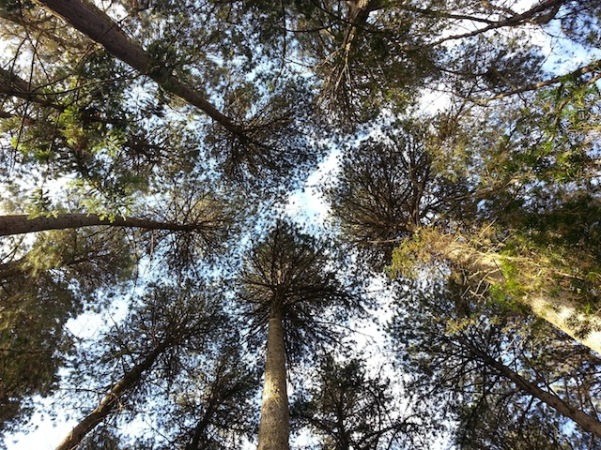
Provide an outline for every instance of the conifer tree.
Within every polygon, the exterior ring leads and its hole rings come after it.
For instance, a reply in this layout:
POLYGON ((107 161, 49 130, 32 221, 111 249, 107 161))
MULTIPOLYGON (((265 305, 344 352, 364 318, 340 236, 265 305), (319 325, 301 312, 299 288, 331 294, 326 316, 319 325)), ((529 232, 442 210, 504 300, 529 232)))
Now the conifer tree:
POLYGON ((319 318, 329 313, 333 320, 340 321, 349 314, 354 298, 345 289, 329 266, 332 262, 326 245, 301 233, 293 225, 279 220, 264 241, 260 243, 249 258, 239 280, 241 289, 239 297, 248 307, 247 315, 257 329, 267 331, 266 356, 258 444, 260 450, 289 448, 289 401, 287 389, 287 364, 303 352, 314 350, 322 341, 334 339, 336 330, 319 318))
MULTIPOLYGON (((266 380, 278 382, 273 390, 266 384, 260 438, 261 449, 272 444, 268 423, 284 423, 277 448, 288 446, 287 370, 311 374, 341 327, 361 309, 340 282, 361 271, 368 278, 386 267, 401 295, 435 284, 436 308, 422 298, 409 306, 413 317, 394 327, 412 358, 434 364, 406 364, 403 378, 435 375, 458 424, 456 445, 468 448, 596 448, 596 408, 598 365, 590 349, 601 351, 599 219, 600 2, 572 0, 324 1, 121 0, 0 0, 0 188, 4 210, 0 212, 0 392, 2 432, 18 429, 40 395, 51 395, 58 387, 80 407, 76 416, 102 422, 74 445, 86 448, 238 448, 255 434, 256 415, 249 414, 258 358, 254 343, 267 344, 266 380), (195 292, 196 304, 176 301, 188 287, 209 287, 226 329, 215 329, 209 346, 200 345, 193 336, 175 346, 161 348, 163 334, 146 341, 132 315, 111 332, 114 341, 70 336, 71 322, 91 307, 104 321, 112 307, 130 301, 122 287, 129 286, 142 302, 127 312, 156 311, 149 322, 183 329, 204 314, 206 295, 195 292), (284 211, 327 150, 339 155, 334 181, 324 188, 334 220, 320 225, 331 247, 283 222, 272 228, 267 216, 284 211), (154 309, 149 279, 176 289, 164 309, 154 309), (138 437, 126 425, 144 412, 153 429, 138 437), (78 375, 100 393, 97 397, 76 385, 78 375), (267 412, 272 391, 279 392, 277 414, 267 412), (135 381, 122 391, 116 388, 125 378, 135 381), (344 244, 344 258, 330 250, 344 244), (247 242, 261 242, 247 254, 247 242)), ((429 431, 419 430, 412 445, 381 434, 383 421, 363 421, 364 429, 352 433, 321 432, 358 445, 377 446, 368 436, 401 446, 428 447, 429 431)), ((343 422, 354 415, 350 404, 335 416, 343 422)), ((321 404, 312 417, 328 416, 321 404)), ((364 378, 359 370, 349 370, 351 378, 364 378)), ((416 384, 416 392, 435 392, 416 384)))

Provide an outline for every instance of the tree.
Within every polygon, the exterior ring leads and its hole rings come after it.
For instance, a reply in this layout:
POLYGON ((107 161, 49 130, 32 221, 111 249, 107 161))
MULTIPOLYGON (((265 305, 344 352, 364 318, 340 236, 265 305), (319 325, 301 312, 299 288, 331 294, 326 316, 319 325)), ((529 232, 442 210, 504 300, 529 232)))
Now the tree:
POLYGON ((467 113, 451 137, 443 137, 450 123, 443 123, 438 139, 442 141, 433 148, 441 166, 457 168, 445 149, 450 147, 456 149, 450 154, 461 157, 463 166, 459 173, 472 188, 472 196, 479 200, 478 210, 454 229, 423 230, 424 236, 417 236, 400 249, 395 263, 398 267, 436 261, 446 261, 459 270, 469 271, 481 281, 493 285, 493 295, 529 305, 533 312, 593 350, 601 352, 599 334, 601 323, 597 312, 599 300, 595 288, 599 264, 597 245, 598 235, 588 215, 598 209, 599 193, 594 180, 598 171, 592 136, 596 132, 599 96, 589 85, 586 77, 575 87, 568 79, 562 86, 538 93, 531 108, 505 106, 476 119, 467 113), (476 127, 481 121, 498 123, 499 128, 476 127))
POLYGON ((243 135, 243 128, 224 115, 205 99, 204 95, 191 89, 163 67, 157 65, 147 53, 136 43, 131 40, 119 26, 107 15, 92 3, 85 0, 80 1, 58 2, 50 0, 41 3, 54 12, 63 17, 75 28, 102 45, 111 53, 141 73, 147 75, 167 90, 183 98, 191 104, 197 107, 229 131, 237 135, 243 135))
MULTIPOLYGON (((73 341, 65 327, 67 321, 89 308, 101 309, 110 302, 106 298, 117 294, 136 269, 136 264, 146 251, 132 249, 131 240, 137 240, 143 249, 145 240, 154 246, 153 251, 158 252, 179 240, 185 240, 190 255, 217 253, 220 239, 224 239, 232 220, 215 201, 199 198, 174 212, 195 224, 179 224, 169 219, 162 221, 134 218, 106 218, 78 213, 61 213, 30 218, 26 215, 0 216, 0 234, 36 233, 35 241, 30 245, 22 239, 4 242, 4 260, 0 266, 2 293, 0 297, 1 317, 2 383, 0 391, 4 426, 14 427, 31 412, 27 398, 36 394, 49 395, 57 388, 57 372, 73 349, 73 341), (160 233, 147 238, 120 232, 128 226, 160 233), (190 233, 199 235, 197 240, 182 236, 190 233)), ((110 400, 103 410, 114 405, 110 400)), ((180 254, 180 267, 184 264, 180 254)))
MULTIPOLYGON (((435 297, 440 309, 420 300, 397 334, 416 332, 404 342, 426 341, 411 357, 433 356, 437 379, 458 424, 458 445, 475 448, 595 447, 596 441, 564 418, 563 413, 594 430, 596 421, 597 361, 573 339, 594 348, 599 329, 599 91, 599 4, 569 0, 338 1, 111 0, 0 1, 0 186, 13 209, 3 212, 5 221, 47 231, 4 237, 0 275, 0 344, 7 363, 0 365, 3 431, 15 428, 36 395, 52 394, 60 379, 80 418, 91 414, 81 446, 149 448, 239 447, 254 434, 255 414, 244 414, 252 403, 257 342, 263 349, 267 335, 266 381, 277 380, 280 405, 276 416, 263 412, 259 444, 266 447, 269 420, 282 422, 281 449, 288 440, 287 377, 319 372, 314 365, 325 350, 332 352, 343 326, 368 304, 368 299, 355 300, 340 281, 388 267, 405 291, 420 292, 401 277, 411 275, 449 295, 435 297), (328 243, 305 236, 286 222, 270 226, 327 150, 340 153, 338 180, 324 188, 336 220, 314 228, 328 237, 328 243), (167 334, 165 323, 181 330, 203 314, 207 298, 196 291, 190 304, 175 299, 196 287, 215 297, 225 328, 241 329, 241 336, 224 329, 215 329, 207 346, 191 337, 156 354, 167 334), (148 317, 118 322, 106 340, 69 336, 70 320, 91 309, 106 322, 117 304, 148 317), (173 284, 164 308, 155 308, 150 280, 173 284), (536 321, 531 311, 573 336, 570 340, 536 321), (564 61, 568 42, 580 55, 564 61), (142 437, 124 428, 135 420, 142 437), (556 320, 559 310, 569 306, 572 312, 556 320), (133 224, 169 230, 130 229, 133 224), (35 356, 40 363, 23 376, 35 356), (95 393, 79 388, 88 381, 95 393), (344 258, 332 249, 344 245, 344 258), (567 360, 574 377, 561 365, 567 360), (102 428, 87 428, 100 419, 102 428)), ((377 447, 369 436, 401 446, 374 419, 345 440, 377 447)), ((348 376, 384 391, 385 377, 369 378, 349 365, 348 376)), ((409 379, 428 368, 407 364, 401 377, 409 379)), ((416 427, 416 447, 429 435, 416 427)), ((350 405, 337 419, 355 416, 350 405)), ((264 386, 266 410, 271 391, 264 386)))
MULTIPOLYGON (((76 48, 73 55, 63 48, 54 48, 43 39, 32 42, 25 26, 10 38, 22 40, 13 58, 0 73, 0 79, 5 119, 2 124, 2 130, 10 145, 4 146, 5 162, 14 161, 26 165, 36 162, 55 175, 71 175, 73 171, 95 188, 121 197, 130 188, 140 189, 152 168, 160 161, 165 159, 167 138, 176 143, 174 134, 161 130, 149 137, 148 130, 140 126, 142 119, 153 117, 158 121, 162 107, 151 102, 138 106, 128 102, 127 85, 134 81, 125 69, 101 51, 86 52, 85 48, 76 48), (44 69, 40 71, 33 70, 23 76, 19 73, 19 51, 29 47, 44 69), (61 69, 48 66, 49 61, 63 60, 61 69)), ((55 19, 45 17, 39 22, 51 28, 55 19)))
MULTIPOLYGON (((534 324, 519 314, 493 302, 486 305, 458 284, 455 289, 438 292, 439 287, 433 285, 425 292, 414 291, 403 296, 398 315, 390 329, 400 344, 399 350, 409 365, 416 369, 415 387, 428 396, 440 395, 439 402, 450 402, 460 423, 456 439, 460 445, 477 447, 495 441, 495 433, 505 432, 500 441, 526 436, 535 447, 539 444, 550 447, 557 438, 560 446, 568 448, 569 440, 587 442, 579 433, 586 432, 597 437, 600 429, 596 401, 591 401, 599 388, 593 380, 598 370, 599 359, 588 350, 574 345, 563 335, 550 329, 544 323, 534 324), (579 425, 575 436, 567 438, 559 429, 565 426, 566 417, 579 425), (549 439, 541 443, 532 438, 540 433, 535 430, 544 430, 549 439), (413 307, 429 313, 422 315, 422 322, 416 322, 413 307), (552 339, 554 346, 542 346, 540 341, 552 339), (447 297, 461 295, 461 299, 452 300, 447 297), (502 424, 504 428, 498 428, 495 424, 502 424), (485 418, 494 421, 486 424, 485 418)), ((596 448, 597 438, 593 438, 591 448, 596 448)))
MULTIPOLYGON (((227 104, 225 108, 232 112, 229 116, 217 109, 211 102, 210 96, 201 86, 212 81, 199 79, 193 73, 203 69, 192 67, 198 56, 191 54, 190 49, 175 49, 176 43, 181 36, 167 36, 160 40, 151 40, 146 50, 123 30, 109 15, 88 0, 67 3, 59 2, 42 2, 50 11, 65 18, 71 25, 93 41, 101 44, 109 55, 100 51, 101 57, 111 55, 135 69, 142 78, 147 77, 157 82, 160 88, 157 94, 159 107, 166 93, 172 94, 205 114, 220 126, 217 128, 203 124, 209 131, 212 157, 221 160, 225 170, 233 178, 243 179, 261 177, 264 184, 271 179, 263 176, 266 170, 281 182, 308 163, 313 163, 319 151, 305 135, 312 132, 317 123, 313 122, 309 128, 306 118, 313 108, 310 91, 303 86, 303 80, 294 73, 283 75, 277 84, 271 83, 268 91, 255 89, 252 84, 245 80, 245 73, 233 80, 234 71, 227 73, 224 78, 231 92, 216 101, 227 104), (288 105, 304 106, 293 111, 288 105)), ((208 43, 216 40, 215 29, 222 31, 223 27, 216 19, 199 24, 194 24, 208 43)), ((166 24, 173 20, 172 15, 183 21, 191 5, 185 4, 178 8, 160 10, 166 24)), ((102 115, 106 107, 101 106, 92 113, 102 115)), ((201 62, 206 64, 212 55, 205 55, 201 62)), ((146 39, 144 28, 136 30, 146 39)), ((109 64, 122 66, 109 57, 109 64)), ((168 25, 165 29, 166 34, 172 31, 168 25)), ((23 9, 35 8, 31 4, 23 9)), ((218 47, 217 52, 222 53, 223 49, 218 47)), ((120 88, 127 85, 119 82, 120 88)))
POLYGON ((79 314, 85 306, 95 302, 99 304, 103 298, 97 299, 94 292, 103 289, 106 295, 117 290, 120 282, 131 272, 133 263, 123 235, 112 233, 78 233, 72 231, 61 234, 49 234, 38 237, 25 257, 2 263, 0 274, 2 292, 0 296, 1 318, 0 338, 2 366, 2 382, 0 386, 0 399, 2 406, 2 426, 11 429, 32 412, 27 399, 35 394, 47 395, 53 392, 57 386, 57 371, 64 363, 64 357, 72 351, 73 342, 64 328, 67 320, 79 314))
POLYGON ((170 339, 168 338, 160 342, 139 362, 133 367, 120 379, 111 386, 106 394, 100 401, 97 407, 81 420, 70 432, 56 448, 58 450, 69 450, 73 448, 77 448, 88 433, 99 424, 112 412, 119 406, 125 393, 137 386, 144 372, 150 370, 157 359, 170 346, 170 339))
POLYGON ((428 149, 428 134, 426 127, 418 123, 400 122, 387 127, 380 136, 363 140, 342 157, 340 176, 325 192, 331 204, 334 216, 339 220, 343 236, 366 253, 370 261, 377 269, 390 264, 393 250, 404 240, 410 237, 421 227, 439 225, 444 228, 446 223, 452 223, 471 207, 470 201, 462 201, 467 191, 467 187, 438 173, 428 149))
POLYGON ((335 361, 333 357, 327 355, 319 368, 314 384, 294 402, 292 409, 293 420, 300 425, 310 427, 320 438, 320 448, 342 450, 359 449, 402 448, 412 442, 409 436, 421 425, 409 417, 401 417, 400 406, 395 403, 390 380, 382 375, 383 371, 375 376, 368 376, 366 360, 359 359, 350 359, 341 363, 335 361))
POLYGON ((309 3, 285 2, 277 7, 267 2, 254 2, 248 5, 229 4, 228 17, 233 17, 232 23, 242 23, 249 14, 252 18, 250 26, 261 38, 261 47, 267 47, 272 59, 285 60, 289 58, 306 65, 320 81, 321 97, 330 115, 341 117, 345 125, 352 127, 371 120, 383 110, 390 108, 402 111, 424 92, 449 92, 457 102, 467 99, 478 101, 497 96, 510 96, 558 82, 565 73, 549 74, 543 53, 529 37, 539 32, 559 41, 563 39, 591 50, 595 47, 595 31, 587 36, 585 30, 593 30, 598 24, 598 9, 596 5, 560 0, 533 2, 523 8, 516 2, 493 1, 484 4, 465 1, 406 3, 358 0, 349 2, 325 1, 319 4, 309 3), (587 21, 587 26, 579 27, 577 17, 587 21))
POLYGON ((94 214, 89 215, 73 213, 64 213, 56 216, 48 217, 36 217, 32 218, 25 215, 14 215, 0 216, 0 236, 3 236, 53 230, 61 230, 93 226, 103 226, 135 228, 147 230, 190 231, 199 231, 206 227, 209 229, 215 224, 210 223, 210 219, 207 223, 197 224, 183 224, 160 222, 148 219, 136 218, 107 218, 94 214))
MULTIPOLYGON (((209 372, 198 371, 195 377, 197 383, 192 383, 188 389, 180 394, 177 400, 176 412, 167 420, 166 429, 173 429, 173 423, 169 423, 169 419, 175 423, 175 427, 178 431, 175 438, 178 447, 188 450, 232 448, 239 448, 243 437, 249 438, 256 435, 256 416, 248 411, 254 406, 251 401, 258 388, 257 374, 252 365, 251 368, 245 366, 238 348, 238 342, 230 342, 231 347, 223 349, 209 372)), ((172 448, 171 443, 164 448, 172 448)))
POLYGON ((240 288, 239 299, 248 305, 248 315, 257 330, 267 329, 265 376, 262 398, 258 448, 262 450, 289 448, 289 403, 287 391, 287 376, 286 363, 287 357, 297 355, 321 341, 332 339, 333 335, 328 325, 318 319, 329 311, 335 321, 341 321, 352 304, 352 298, 337 278, 335 272, 329 269, 330 259, 326 251, 326 246, 299 232, 292 225, 279 220, 264 241, 259 244, 250 257, 239 278, 240 288), (331 311, 340 305, 345 310, 331 311))
POLYGON ((225 339, 222 329, 227 326, 227 318, 219 302, 219 298, 209 286, 200 285, 194 286, 185 284, 181 286, 151 285, 141 299, 134 299, 124 320, 126 327, 116 324, 104 337, 105 353, 97 356, 98 349, 94 349, 85 359, 99 358, 93 366, 78 367, 76 359, 69 376, 79 385, 88 386, 88 390, 97 394, 86 400, 98 402, 93 408, 79 407, 88 412, 56 448, 63 450, 77 448, 87 435, 112 415, 117 415, 128 403, 135 413, 137 403, 144 402, 140 397, 144 392, 153 391, 156 398, 163 394, 163 386, 168 386, 168 394, 181 396, 183 402, 185 393, 178 391, 178 379, 184 367, 192 371, 192 361, 198 365, 198 356, 208 359, 207 366, 215 364, 214 375, 209 370, 205 380, 208 395, 202 399, 201 407, 205 409, 202 416, 192 416, 199 422, 191 434, 191 440, 186 448, 198 448, 199 442, 213 441, 210 431, 216 427, 226 428, 226 419, 235 417, 235 411, 242 406, 231 403, 234 398, 244 400, 252 389, 250 374, 243 371, 236 372, 230 365, 235 349, 216 357, 216 361, 210 361, 211 348, 216 344, 221 347, 225 339), (107 378, 114 380, 118 372, 117 380, 107 383, 107 378), (99 385, 97 389, 91 388, 95 384, 99 385))
MULTIPOLYGON (((595 249, 596 233, 588 234, 569 231, 572 226, 583 231, 588 220, 579 211, 596 207, 595 188, 560 190, 555 185, 549 189, 559 190, 564 202, 546 200, 549 194, 542 175, 535 180, 536 186, 523 192, 531 183, 529 178, 515 185, 515 172, 509 182, 500 183, 497 179, 503 172, 497 168, 491 181, 484 177, 489 168, 480 160, 486 153, 478 151, 474 169, 479 175, 458 174, 441 166, 438 137, 430 135, 415 125, 396 124, 400 129, 383 136, 366 140, 343 161, 340 177, 327 193, 343 231, 352 243, 365 251, 374 267, 379 268, 392 264, 392 270, 407 274, 417 267, 450 261, 452 270, 469 270, 483 283, 493 284, 499 297, 505 295, 530 307, 532 311, 593 350, 601 351, 598 331, 601 327, 598 316, 580 312, 593 310, 596 299, 593 286, 598 258, 595 249), (582 245, 587 262, 565 264, 574 245, 582 245), (559 239, 550 236, 549 223, 564 223, 559 239), (584 292, 582 296, 571 294, 576 289, 584 292), (562 294, 557 292, 559 279, 562 294), (565 214, 569 211, 570 225, 565 214), (544 280, 554 280, 551 285, 544 280)), ((522 149, 524 144, 516 136, 512 137, 522 149)), ((586 167, 589 158, 582 157, 581 164, 586 167)), ((527 171, 526 165, 517 170, 527 171)), ((490 156, 500 158, 499 152, 490 156)), ((523 133, 520 127, 514 134, 523 133)))

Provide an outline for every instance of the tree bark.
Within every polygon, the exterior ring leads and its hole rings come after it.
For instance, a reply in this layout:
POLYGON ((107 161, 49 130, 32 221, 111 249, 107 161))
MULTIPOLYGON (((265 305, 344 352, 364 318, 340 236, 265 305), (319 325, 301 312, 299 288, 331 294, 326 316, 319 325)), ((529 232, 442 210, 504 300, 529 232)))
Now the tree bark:
POLYGON ((4 94, 12 96, 37 103, 43 106, 50 107, 59 111, 63 111, 64 107, 48 100, 48 96, 41 91, 37 92, 35 88, 30 85, 31 84, 11 71, 1 68, 0 69, 0 94, 4 94))
MULTIPOLYGON (((523 295, 516 296, 515 300, 530 308, 534 314, 568 335, 580 343, 601 355, 601 317, 597 314, 586 315, 579 311, 577 302, 571 299, 566 294, 552 295, 546 292, 533 290, 523 295), (583 330, 590 330, 584 334, 583 330)), ((503 285, 506 281, 501 269, 503 260, 501 256, 493 253, 479 253, 468 245, 456 242, 448 243, 444 255, 451 261, 473 272, 477 271, 481 273, 484 281, 492 285, 503 285)), ((525 285, 530 281, 524 280, 525 285)))
POLYGON ((262 399, 261 414, 258 441, 258 450, 289 450, 289 411, 287 391, 286 356, 283 324, 281 312, 270 316, 268 327, 267 356, 266 355, 265 378, 262 399))
POLYGON ((169 341, 163 341, 149 354, 140 363, 136 365, 128 372, 118 382, 114 384, 95 409, 78 423, 65 438, 56 448, 56 450, 73 450, 77 448, 85 436, 107 417, 119 404, 122 395, 128 390, 134 387, 140 380, 144 372, 150 369, 158 357, 166 350, 169 345, 169 341))
POLYGON ((215 403, 216 399, 214 393, 211 393, 210 399, 205 411, 203 415, 194 428, 192 435, 192 438, 185 447, 184 450, 200 450, 201 439, 206 435, 208 428, 210 420, 215 411, 216 407, 215 403))
POLYGON ((533 295, 523 299, 523 303, 529 306, 535 314, 562 331, 580 343, 601 355, 601 318, 597 315, 586 315, 578 311, 578 306, 566 298, 552 298, 542 295, 533 295), (593 328, 584 335, 578 330, 583 327, 587 328, 587 324, 593 328))
POLYGON ((156 221, 138 218, 129 218, 117 217, 113 219, 103 218, 94 214, 61 214, 56 217, 40 217, 30 218, 26 215, 12 215, 0 216, 0 236, 12 235, 53 230, 59 230, 70 229, 93 226, 104 226, 138 228, 152 230, 191 231, 200 229, 202 225, 196 224, 180 224, 156 221))
POLYGON ((515 383, 519 388, 548 405, 564 416, 572 420, 585 430, 601 438, 601 423, 596 418, 569 404, 559 397, 538 387, 537 385, 529 381, 501 362, 470 344, 470 346, 473 352, 485 363, 496 370, 499 374, 515 383))
POLYGON ((197 450, 201 449, 202 439, 206 436, 211 419, 219 405, 220 400, 220 392, 222 380, 222 376, 225 364, 225 360, 221 360, 214 380, 211 387, 210 393, 207 399, 203 415, 198 421, 192 433, 192 437, 183 450, 197 450))
POLYGON ((150 56, 138 43, 134 41, 104 12, 87 0, 38 0, 50 10, 64 19, 75 28, 96 42, 102 45, 109 53, 155 81, 164 89, 176 95, 192 105, 198 108, 229 131, 240 136, 244 135, 243 128, 221 112, 205 98, 205 94, 191 88, 163 67, 155 63, 150 56))

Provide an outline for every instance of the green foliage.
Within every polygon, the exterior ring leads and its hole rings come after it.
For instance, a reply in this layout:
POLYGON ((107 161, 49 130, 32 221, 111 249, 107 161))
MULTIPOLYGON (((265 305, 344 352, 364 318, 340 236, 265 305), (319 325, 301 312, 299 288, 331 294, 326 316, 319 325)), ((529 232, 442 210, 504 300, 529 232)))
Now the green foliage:
MULTIPOLYGON (((409 363, 402 377, 418 379, 416 392, 428 397, 433 379, 449 397, 440 418, 458 420, 457 443, 461 448, 586 448, 583 435, 490 369, 485 354, 507 364, 526 377, 565 393, 574 406, 594 413, 583 399, 596 398, 598 366, 555 333, 528 318, 527 301, 535 295, 576 304, 594 324, 599 322, 601 267, 599 180, 599 62, 594 60, 599 41, 598 2, 554 1, 532 3, 500 0, 398 1, 387 0, 321 1, 122 0, 93 3, 106 12, 89 14, 88 21, 111 21, 111 31, 122 32, 133 45, 117 57, 45 6, 25 0, 0 0, 0 41, 7 45, 0 58, 0 175, 14 212, 47 218, 64 211, 84 211, 113 221, 128 214, 199 226, 189 231, 157 230, 125 234, 94 229, 51 233, 11 241, 0 269, 0 391, 2 431, 13 429, 28 415, 32 396, 52 394, 67 356, 70 364, 65 379, 80 387, 87 381, 100 393, 153 355, 100 430, 83 444, 89 448, 238 448, 253 433, 257 414, 250 414, 256 378, 252 348, 273 313, 282 313, 290 353, 314 370, 316 351, 335 343, 368 302, 345 284, 356 273, 386 270, 408 296, 404 319, 391 325, 409 363), (340 153, 334 180, 323 188, 335 221, 324 224, 332 242, 310 237, 285 221, 269 226, 329 149, 340 153), (102 314, 110 296, 122 284, 131 284, 134 303, 119 295, 127 317, 90 344, 69 340, 65 323, 88 308, 102 314), (128 435, 126 424, 146 411, 156 431, 138 439, 128 435), (142 49, 151 65, 147 74, 128 67, 127 51, 142 49), (561 40, 578 44, 578 59, 558 61, 561 40), (152 351, 167 339, 168 345, 156 356, 152 351), (568 360, 575 377, 559 366, 568 360), (250 341, 230 332, 239 328, 250 341), (346 256, 334 250, 342 241, 346 256), (430 284, 429 298, 419 289, 430 284)), ((356 448, 420 447, 399 438, 406 428, 385 419, 395 402, 385 376, 369 376, 362 360, 328 361, 320 367, 305 407, 306 420, 325 437, 323 447, 343 448, 332 430, 337 419, 349 423, 356 448)), ((82 417, 99 403, 92 391, 69 393, 82 417)))
POLYGON ((455 443, 458 448, 527 449, 578 448, 595 449, 598 445, 578 428, 574 428, 569 420, 553 410, 553 405, 542 402, 540 398, 514 384, 505 372, 500 372, 498 362, 545 390, 550 391, 575 408, 585 411, 595 411, 586 405, 587 399, 595 396, 599 388, 594 380, 599 369, 599 359, 585 349, 574 350, 569 338, 541 322, 536 322, 493 302, 483 303, 478 296, 472 295, 462 286, 444 288, 439 285, 420 286, 413 285, 399 293, 396 315, 389 328, 400 360, 412 379, 408 387, 413 392, 421 392, 430 403, 430 413, 440 420, 456 420, 455 443))
POLYGON ((395 448, 411 441, 408 434, 414 431, 417 423, 402 417, 400 411, 394 411, 401 406, 394 403, 391 382, 380 374, 376 376, 367 375, 367 362, 358 358, 349 359, 343 362, 336 362, 333 357, 327 355, 320 365, 311 387, 297 398, 292 407, 291 416, 297 427, 309 427, 319 438, 318 449, 346 450, 357 448, 374 450, 382 448, 395 448))
POLYGON ((259 243, 248 258, 237 282, 239 288, 237 295, 238 299, 245 307, 244 315, 250 319, 253 333, 261 333, 261 338, 270 318, 275 314, 281 314, 283 321, 288 355, 293 358, 308 354, 328 342, 336 341, 340 331, 333 328, 330 323, 342 325, 349 316, 359 308, 358 299, 349 286, 344 285, 334 269, 333 248, 325 243, 299 231, 297 227, 279 219, 266 238, 259 243))
POLYGON ((2 290, 0 297, 0 380, 0 399, 3 416, 2 425, 8 430, 18 426, 19 421, 33 413, 28 399, 35 395, 48 396, 58 387, 57 370, 63 365, 65 356, 72 351, 72 341, 65 327, 67 321, 74 317, 93 301, 99 306, 99 301, 93 294, 95 290, 102 287, 108 292, 129 275, 131 268, 131 260, 127 252, 123 251, 124 242, 121 236, 70 231, 49 233, 38 238, 23 258, 6 262, 0 266, 0 279, 2 290))

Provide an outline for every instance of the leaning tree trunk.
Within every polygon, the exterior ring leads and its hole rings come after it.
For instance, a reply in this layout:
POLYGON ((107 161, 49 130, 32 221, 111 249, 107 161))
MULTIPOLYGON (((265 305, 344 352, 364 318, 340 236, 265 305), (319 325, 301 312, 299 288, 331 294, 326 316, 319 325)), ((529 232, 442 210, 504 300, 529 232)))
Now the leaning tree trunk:
POLYGON ((470 344, 471 349, 476 355, 480 359, 486 364, 497 371, 502 376, 510 380, 519 388, 551 407, 564 416, 571 419, 583 429, 601 438, 601 423, 594 417, 571 405, 556 395, 542 389, 533 383, 517 373, 500 361, 494 358, 470 344))
POLYGON ((565 297, 557 297, 551 298, 548 296, 539 294, 528 297, 523 302, 531 308, 533 313, 550 323, 577 341, 601 355, 601 317, 597 314, 586 315, 579 311, 578 305, 571 301, 565 297))
POLYGON ((242 136, 244 132, 243 128, 221 112, 206 99, 206 95, 191 87, 171 73, 164 67, 156 63, 142 47, 125 33, 122 28, 105 13, 88 0, 39 0, 39 2, 55 13, 63 18, 75 28, 96 42, 100 44, 111 54, 156 82, 164 89, 174 94, 202 111, 229 131, 237 135, 242 136))
POLYGON ((90 432, 108 416, 113 411, 119 406, 122 396, 128 391, 137 385, 144 373, 151 368, 156 360, 169 346, 169 341, 167 340, 161 343, 139 363, 128 372, 119 381, 114 384, 95 409, 78 423, 56 448, 56 450, 72 450, 78 447, 86 435, 90 432))
POLYGON ((24 100, 36 103, 42 106, 49 107, 59 111, 64 111, 65 108, 62 105, 49 101, 43 90, 34 88, 25 80, 19 77, 11 71, 1 68, 0 69, 0 93, 23 99, 24 100))
POLYGON ((262 398, 261 414, 258 441, 258 450, 289 450, 289 411, 287 389, 286 357, 283 322, 281 313, 275 313, 270 317, 268 327, 268 335, 264 385, 262 398))
MULTIPOLYGON (((516 295, 515 300, 530 308, 534 314, 568 335, 583 345, 593 350, 601 355, 601 315, 595 313, 586 315, 581 311, 577 302, 570 297, 570 293, 565 290, 557 294, 552 294, 548 289, 536 288, 533 280, 523 277, 522 281, 526 291, 523 295, 516 295)), ((478 273, 483 274, 482 281, 494 286, 503 286, 507 281, 502 270, 504 257, 494 253, 480 253, 467 244, 453 240, 446 243, 446 248, 443 249, 444 254, 450 261, 468 269, 472 273, 478 273)), ((556 274, 551 267, 546 273, 540 272, 538 277, 551 277, 556 274)))
POLYGON ((118 217, 111 219, 92 214, 73 214, 67 213, 49 217, 40 217, 30 218, 26 215, 10 215, 0 216, 0 236, 20 234, 53 230, 59 230, 70 229, 93 226, 105 226, 139 228, 153 230, 186 231, 192 231, 203 227, 199 224, 179 224, 166 222, 162 222, 139 218, 129 218, 118 217))

